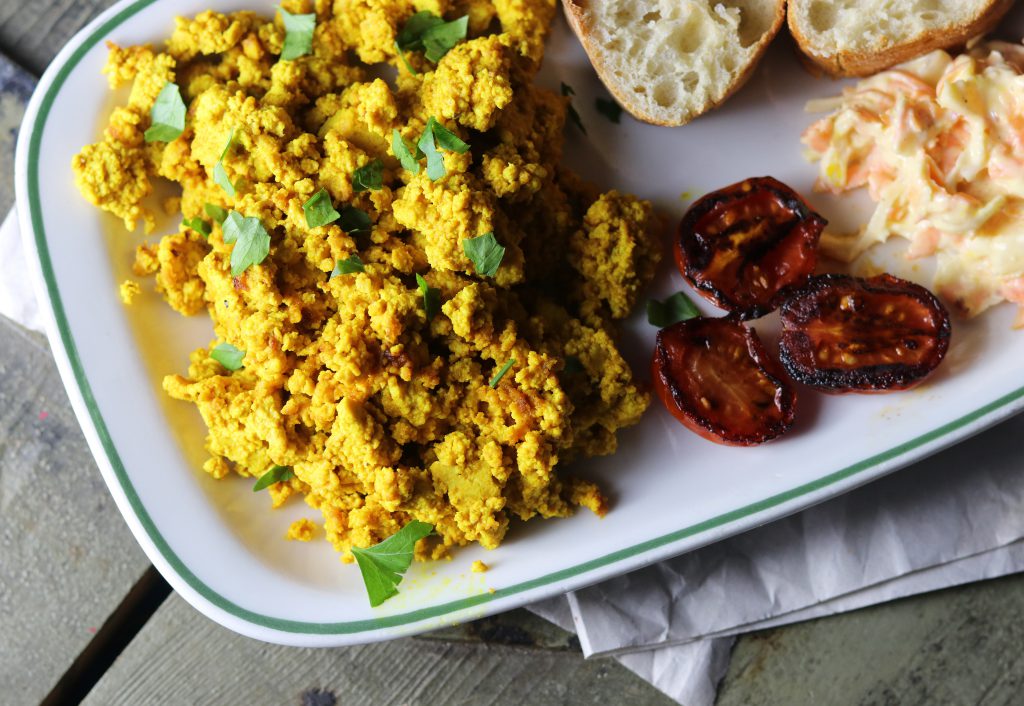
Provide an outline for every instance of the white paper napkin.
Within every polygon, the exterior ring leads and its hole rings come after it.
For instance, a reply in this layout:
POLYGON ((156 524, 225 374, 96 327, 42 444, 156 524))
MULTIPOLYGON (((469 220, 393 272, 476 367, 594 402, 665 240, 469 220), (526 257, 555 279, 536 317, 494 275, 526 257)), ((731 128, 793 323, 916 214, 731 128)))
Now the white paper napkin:
POLYGON ((17 221, 16 209, 12 208, 0 227, 0 253, 4 253, 0 260, 0 314, 32 330, 44 333, 44 326, 41 314, 28 273, 28 266, 17 221))
MULTIPOLYGON (((1018 460, 1024 417, 1016 417, 951 449, 821 505, 719 543, 571 594, 568 601, 577 619, 581 644, 586 655, 614 653, 692 641, 708 635, 733 634, 742 628, 810 608, 859 592, 858 605, 894 597, 884 591, 864 591, 936 566, 949 565, 951 582, 955 580, 950 563, 1012 544, 1024 537, 1024 465, 1018 460)), ((909 581, 896 585, 913 591, 915 584, 909 581)))

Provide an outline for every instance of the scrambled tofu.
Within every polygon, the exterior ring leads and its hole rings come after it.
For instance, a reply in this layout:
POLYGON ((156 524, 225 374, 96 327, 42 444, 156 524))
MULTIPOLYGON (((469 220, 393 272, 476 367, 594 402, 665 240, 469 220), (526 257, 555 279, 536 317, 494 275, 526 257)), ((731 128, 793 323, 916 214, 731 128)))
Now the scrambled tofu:
MULTIPOLYGON (((268 488, 275 508, 297 495, 323 514, 326 538, 350 561, 350 548, 374 545, 416 519, 437 529, 416 548, 422 559, 470 542, 496 548, 516 520, 567 516, 579 505, 603 515, 608 502, 594 484, 561 471, 571 461, 615 451, 617 430, 637 422, 649 403, 616 346, 614 322, 630 313, 655 272, 660 224, 649 203, 615 192, 603 194, 559 166, 568 99, 532 84, 556 2, 546 0, 291 0, 285 10, 317 13, 311 53, 293 60, 280 60, 285 33, 282 21, 242 12, 181 18, 163 49, 111 46, 106 70, 112 87, 131 85, 127 104, 114 110, 100 142, 85 147, 72 164, 82 195, 132 228, 155 229, 149 200, 158 177, 180 184, 182 216, 207 221, 209 236, 185 226, 137 249, 135 275, 150 277, 169 305, 185 316, 208 312, 218 339, 192 353, 186 375, 167 375, 162 386, 171 397, 195 404, 208 426, 206 471, 216 478, 262 475, 274 466, 290 466, 295 476, 268 488), (434 64, 418 51, 396 52, 396 37, 410 16, 424 9, 449 19, 468 15, 468 35, 434 64), (404 169, 392 145, 395 131, 414 146, 431 117, 471 146, 466 153, 443 149, 444 177, 404 169), (259 219, 271 239, 268 257, 232 276, 232 248, 209 207, 259 219), (188 109, 184 133, 169 142, 145 142, 155 98, 167 82, 177 83, 188 109), (302 206, 323 187, 336 210, 357 209, 370 216, 368 229, 335 222, 310 228, 302 206), (480 275, 463 242, 491 232, 506 252, 494 276, 480 275), (245 353, 241 368, 230 371, 210 355, 219 342, 245 353), (352 173, 380 160, 381 188, 360 188, 352 173), (439 311, 428 317, 417 274, 439 293, 439 311), (331 276, 338 262, 356 255, 362 271, 331 276), (234 196, 213 179, 218 168, 227 174, 234 196)), ((291 528, 289 537, 306 541, 316 528, 306 521, 291 528)))
POLYGON ((302 518, 294 522, 290 525, 285 538, 292 541, 310 542, 316 535, 317 527, 314 522, 306 518, 302 518))

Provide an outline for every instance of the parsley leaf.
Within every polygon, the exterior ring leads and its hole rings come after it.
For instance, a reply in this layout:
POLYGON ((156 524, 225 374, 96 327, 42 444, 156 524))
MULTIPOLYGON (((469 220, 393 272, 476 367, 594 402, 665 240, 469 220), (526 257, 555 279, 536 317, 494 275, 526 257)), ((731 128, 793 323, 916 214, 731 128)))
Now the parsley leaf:
POLYGON ((464 252, 473 263, 478 274, 488 277, 493 277, 501 264, 506 249, 498 243, 494 236, 493 232, 489 232, 475 238, 465 239, 462 242, 464 252))
POLYGON ((417 175, 421 168, 418 160, 424 156, 417 146, 415 154, 410 144, 406 143, 397 129, 393 129, 392 142, 392 149, 394 154, 399 160, 403 168, 417 175))
POLYGON ((282 60, 293 60, 310 53, 312 49, 312 42, 316 21, 316 13, 304 14, 292 14, 281 8, 279 8, 286 33, 280 58, 282 60))
POLYGON ((659 328, 664 328, 679 322, 695 318, 700 316, 700 312, 688 297, 682 292, 677 292, 662 302, 652 299, 647 302, 647 316, 650 324, 659 328))
POLYGON ((595 98, 595 109, 613 123, 620 124, 621 116, 623 109, 617 102, 599 97, 595 98))
POLYGON ((504 364, 490 380, 489 385, 492 388, 496 388, 501 380, 516 362, 514 358, 504 364))
POLYGON ((379 158, 374 160, 363 166, 356 169, 352 174, 352 182, 354 191, 359 192, 367 190, 378 190, 382 188, 383 182, 383 164, 379 158))
POLYGON ((276 483, 291 480, 295 475, 292 467, 275 465, 258 479, 253 487, 253 492, 257 492, 266 488, 276 483))
POLYGON ((217 362, 229 371, 236 371, 242 368, 245 352, 228 343, 220 343, 211 350, 209 357, 217 362))
POLYGON ((419 76, 419 74, 409 62, 405 55, 404 51, 402 50, 397 41, 394 44, 395 49, 398 56, 401 60, 409 73, 414 76, 419 76))
POLYGON ((468 26, 468 14, 453 21, 435 25, 423 32, 421 36, 425 57, 430 61, 436 63, 451 49, 466 37, 468 26))
POLYGON ((336 267, 332 272, 329 279, 332 279, 337 276, 342 275, 364 272, 364 264, 357 255, 352 255, 343 260, 340 259, 336 261, 336 267))
POLYGON ((341 215, 334 208, 330 196, 324 187, 322 187, 302 205, 306 222, 308 227, 313 228, 329 224, 337 220, 341 215))
POLYGON ((211 232, 211 224, 197 217, 189 219, 183 219, 182 225, 195 231, 208 238, 211 232))
POLYGON ((447 174, 443 158, 437 147, 457 153, 464 153, 469 150, 469 145, 460 139, 438 122, 435 117, 431 116, 420 139, 417 144, 419 150, 427 157, 427 175, 434 182, 447 174))
POLYGON ((440 293, 438 289, 430 287, 426 280, 420 275, 416 273, 416 279, 419 290, 422 294, 424 310, 428 321, 430 321, 438 312, 440 308, 440 293))
POLYGON ((230 259, 232 276, 237 276, 241 274, 251 266, 261 263, 269 254, 270 236, 257 217, 244 217, 232 210, 223 224, 223 237, 225 243, 234 243, 230 259))
POLYGON ((402 51, 424 51, 425 57, 430 61, 436 63, 451 49, 466 37, 468 28, 468 15, 446 23, 442 18, 428 11, 422 11, 412 15, 400 31, 395 42, 400 55, 405 61, 402 51))
POLYGON ((232 128, 227 141, 218 160, 222 161, 228 152, 235 142, 236 130, 235 128, 232 128))
POLYGON ((428 128, 432 133, 438 146, 446 150, 458 153, 466 153, 470 148, 469 144, 463 141, 437 121, 432 115, 428 120, 428 128))
POLYGON ((444 23, 443 19, 428 10, 423 10, 411 16, 397 35, 396 44, 403 50, 415 51, 423 49, 422 35, 428 30, 444 23))
POLYGON ((234 143, 235 133, 234 127, 230 134, 227 142, 213 170, 213 176, 214 182, 223 188, 228 195, 234 197, 236 193, 235 185, 231 182, 223 165, 223 160, 234 143))
POLYGON ((398 593, 397 587, 411 564, 413 559, 416 542, 428 536, 433 530, 433 526, 427 523, 413 520, 395 534, 376 545, 365 549, 353 547, 351 551, 356 560, 366 587, 371 607, 376 607, 398 593))
POLYGON ((167 82, 160 91, 151 110, 151 126, 144 132, 144 138, 147 143, 156 141, 163 142, 173 141, 183 133, 185 124, 186 108, 177 85, 171 82, 167 82))
POLYGON ((575 92, 570 86, 563 82, 561 84, 561 94, 566 97, 570 97, 570 99, 567 108, 567 113, 572 121, 580 130, 585 136, 587 132, 578 113, 574 107, 571 100, 571 96, 575 96, 575 92))
POLYGON ((213 170, 213 178, 215 183, 222 187, 227 194, 233 197, 236 195, 236 190, 234 185, 228 176, 222 162, 218 161, 213 170))
POLYGON ((228 211, 220 206, 209 203, 204 204, 204 212, 216 222, 221 225, 223 224, 228 215, 228 211))
POLYGON ((446 169, 444 164, 443 157, 436 147, 432 130, 429 123, 417 144, 418 150, 423 152, 427 160, 427 174, 431 181, 435 181, 446 175, 446 169))
POLYGON ((352 206, 346 206, 342 208, 338 222, 339 227, 348 234, 353 235, 370 231, 372 226, 372 221, 369 215, 364 211, 352 206))

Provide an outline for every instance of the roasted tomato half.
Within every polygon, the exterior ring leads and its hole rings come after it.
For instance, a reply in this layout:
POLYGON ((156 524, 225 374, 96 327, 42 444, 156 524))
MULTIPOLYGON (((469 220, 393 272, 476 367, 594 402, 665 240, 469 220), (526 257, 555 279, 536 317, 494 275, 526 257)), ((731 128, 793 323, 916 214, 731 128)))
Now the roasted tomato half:
POLYGON ((695 203, 684 216, 680 224, 675 244, 675 257, 680 271, 701 294, 720 307, 743 319, 757 318, 777 308, 791 290, 802 285, 814 270, 818 241, 827 221, 809 208, 797 193, 784 184, 771 177, 749 179, 706 195, 695 203))
POLYGON ((781 435, 792 426, 797 395, 779 365, 769 357, 754 330, 732 318, 716 319, 695 318, 669 326, 658 333, 652 367, 655 390, 667 409, 683 424, 705 438, 725 445, 748 446, 759 444, 781 435))
POLYGON ((906 389, 918 384, 940 364, 948 348, 951 330, 948 313, 939 300, 925 288, 887 274, 867 279, 838 275, 824 275, 811 278, 806 287, 792 296, 781 308, 783 330, 780 347, 783 364, 794 379, 827 392, 878 392, 906 389))

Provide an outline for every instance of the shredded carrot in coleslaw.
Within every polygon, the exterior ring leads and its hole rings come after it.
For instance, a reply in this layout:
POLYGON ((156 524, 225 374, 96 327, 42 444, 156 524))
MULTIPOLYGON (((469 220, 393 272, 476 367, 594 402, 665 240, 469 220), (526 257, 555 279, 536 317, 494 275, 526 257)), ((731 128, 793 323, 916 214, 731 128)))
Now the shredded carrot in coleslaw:
POLYGON ((1011 301, 1020 307, 1015 327, 1024 325, 1024 46, 1000 42, 981 43, 955 59, 941 50, 861 81, 837 99, 809 104, 812 112, 826 104, 833 112, 808 127, 803 137, 809 159, 820 162, 817 189, 838 193, 866 186, 877 207, 869 222, 857 233, 845 235, 825 232, 821 245, 828 255, 850 262, 873 245, 894 235, 909 239, 908 258, 936 256, 935 287, 940 296, 957 305, 969 317, 1001 301, 1011 301))

